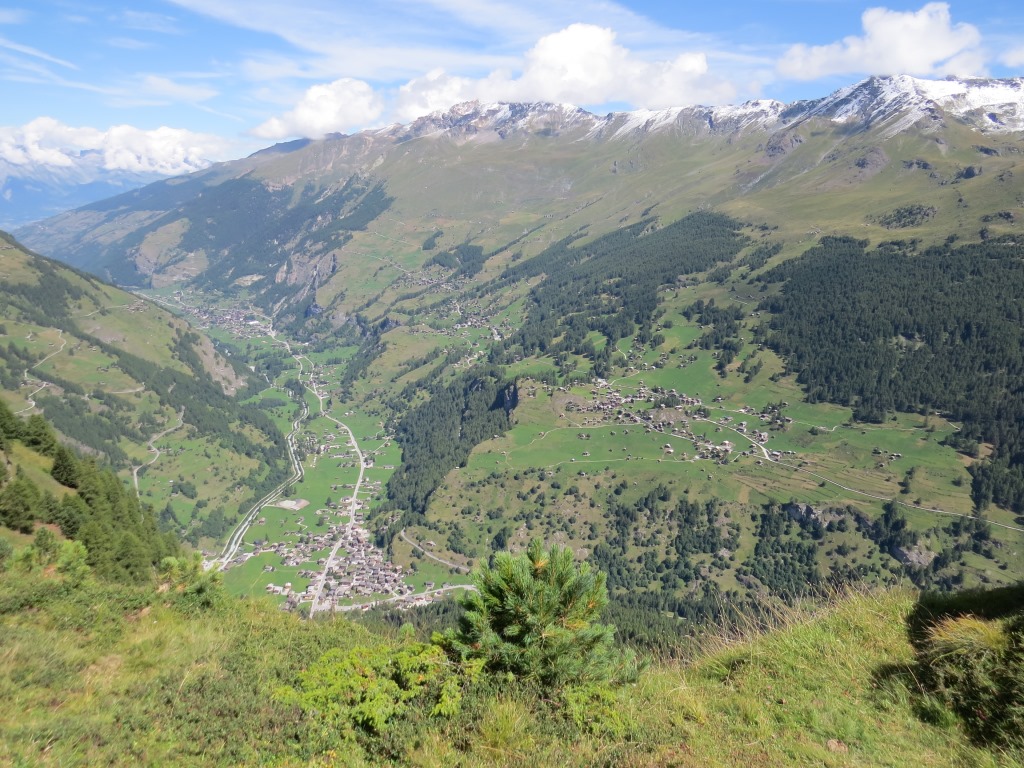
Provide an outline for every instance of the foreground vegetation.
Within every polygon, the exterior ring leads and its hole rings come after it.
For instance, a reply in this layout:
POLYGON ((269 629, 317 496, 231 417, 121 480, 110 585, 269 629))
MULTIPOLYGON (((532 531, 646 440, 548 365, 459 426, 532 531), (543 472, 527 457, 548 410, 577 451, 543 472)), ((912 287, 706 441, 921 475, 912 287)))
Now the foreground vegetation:
MULTIPOLYGON (((28 564, 57 564, 62 570, 74 574, 86 565, 102 578, 116 581, 137 583, 150 581, 154 567, 165 558, 178 554, 179 544, 173 535, 160 531, 152 508, 142 505, 134 492, 129 491, 109 469, 98 466, 94 459, 84 460, 58 441, 51 425, 41 416, 35 414, 22 422, 0 400, 0 525, 25 535, 35 534, 34 544, 20 553, 28 564)), ((0 557, 11 552, 8 538, 0 538, 0 557)))
MULTIPOLYGON (((723 631, 702 638, 702 649, 686 661, 652 661, 629 682, 617 684, 610 675, 576 683, 534 676, 471 652, 464 655, 442 637, 435 643, 416 642, 409 632, 382 634, 341 619, 305 622, 264 602, 229 600, 215 579, 187 561, 165 561, 157 588, 114 584, 88 576, 75 582, 57 570, 14 557, 0 577, 0 690, 7 705, 0 713, 0 761, 15 765, 523 765, 868 765, 1019 765, 1024 748, 1021 738, 1022 672, 1020 620, 1023 591, 1019 588, 947 599, 920 599, 904 590, 839 595, 824 604, 791 609, 764 632, 723 631)), ((596 583, 582 570, 581 594, 589 594, 596 583)))
MULTIPOLYGON (((1012 765, 1021 759, 1024 742, 1024 588, 919 598, 907 591, 845 593, 783 609, 775 599, 760 605, 759 618, 682 638, 678 630, 698 625, 663 621, 639 638, 634 626, 618 634, 602 615, 609 606, 606 573, 574 560, 571 549, 534 540, 520 555, 501 553, 474 574, 474 587, 460 602, 405 615, 418 626, 330 619, 306 623, 265 600, 234 600, 216 571, 204 571, 199 557, 182 556, 172 537, 158 530, 154 513, 108 471, 70 451, 38 414, 22 421, 0 404, 0 523, 0 617, 0 693, 8 704, 0 715, 0 761, 16 765, 518 765, 528 761, 543 765, 906 765, 1012 765), (656 656, 621 647, 625 640, 663 650, 656 656), (644 642, 661 630, 660 644, 644 642)), ((715 536, 714 509, 681 502, 680 553, 693 553, 715 536)), ((904 530, 895 511, 874 535, 892 537, 904 530)), ((759 525, 782 529, 789 524, 768 510, 759 525)), ((714 616, 737 618, 720 604, 714 616)))

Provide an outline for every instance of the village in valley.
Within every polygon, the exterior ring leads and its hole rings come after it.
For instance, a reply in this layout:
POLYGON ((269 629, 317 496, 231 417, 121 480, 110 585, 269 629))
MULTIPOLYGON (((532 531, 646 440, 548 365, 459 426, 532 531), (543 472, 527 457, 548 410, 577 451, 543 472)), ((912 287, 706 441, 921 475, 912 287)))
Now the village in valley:
MULTIPOLYGON (((316 604, 319 610, 350 610, 386 601, 400 608, 424 604, 457 585, 445 580, 438 591, 433 581, 421 582, 419 591, 409 582, 411 572, 388 559, 385 552, 374 545, 364 519, 372 501, 381 497, 382 481, 368 479, 361 488, 343 479, 359 469, 360 457, 331 430, 318 435, 307 426, 296 443, 304 459, 305 473, 331 474, 330 495, 322 506, 312 510, 309 500, 289 498, 266 505, 252 526, 254 533, 269 528, 270 518, 284 516, 287 520, 273 537, 255 533, 246 537, 247 546, 223 567, 227 575, 250 562, 266 562, 260 569, 266 583, 262 590, 281 600, 283 608, 300 610, 316 604)), ((768 460, 782 458, 782 453, 764 448, 770 437, 768 429, 786 422, 779 409, 771 408, 758 413, 751 407, 713 419, 701 398, 629 381, 629 391, 599 378, 587 398, 574 396, 566 400, 564 417, 580 429, 578 439, 589 440, 588 427, 616 425, 626 437, 630 429, 664 434, 663 460, 703 460, 726 464, 736 455, 756 455, 768 460), (702 422, 720 432, 732 432, 731 439, 713 440, 693 430, 702 422), (689 455, 680 445, 690 443, 689 455), (735 447, 742 438, 746 447, 735 447)), ((540 386, 550 395, 569 390, 526 380, 521 384, 526 398, 535 397, 540 386)), ((363 471, 376 468, 375 457, 369 453, 361 458, 363 471)), ((314 386, 324 384, 323 372, 314 369, 309 379, 314 386)), ((379 469, 392 472, 394 464, 380 464, 379 469)), ((391 447, 389 437, 380 446, 391 447)))
MULTIPOLYGON (((299 378, 321 406, 295 423, 292 446, 302 479, 260 509, 237 552, 223 564, 226 582, 238 594, 268 594, 285 609, 310 612, 362 610, 384 603, 400 608, 425 604, 451 590, 468 586, 473 559, 453 554, 444 534, 431 536, 431 526, 401 531, 393 554, 374 545, 371 512, 385 497, 385 482, 401 461, 401 450, 376 416, 349 410, 332 416, 332 385, 340 371, 339 365, 315 362, 276 338, 271 324, 249 310, 188 308, 185 295, 174 297, 196 322, 215 326, 251 343, 285 346, 298 365, 299 378)), ((497 438, 477 451, 483 462, 509 469, 532 467, 552 475, 563 465, 583 478, 608 472, 612 462, 649 462, 672 474, 671 464, 679 465, 680 477, 700 477, 702 482, 720 482, 722 473, 801 472, 816 486, 825 487, 810 438, 796 438, 793 431, 835 441, 839 415, 831 412, 822 425, 794 419, 784 398, 773 403, 762 389, 757 407, 742 402, 747 388, 731 387, 728 373, 715 366, 717 352, 700 349, 682 334, 677 345, 666 351, 634 341, 617 355, 618 377, 567 376, 562 385, 531 377, 529 368, 516 375, 521 405, 512 416, 514 437, 497 438), (520 419, 536 419, 540 430, 524 435, 520 419), (688 387, 698 381, 700 393, 688 387)), ((516 319, 508 308, 497 310, 453 297, 446 302, 448 321, 426 325, 411 321, 399 331, 411 340, 438 335, 460 340, 460 346, 447 347, 453 371, 468 367, 485 355, 489 340, 500 340, 515 331, 516 319)), ((901 453, 876 447, 864 459, 873 462, 880 481, 895 482, 894 465, 901 453)), ((817 418, 816 413, 799 403, 797 419, 817 418)), ((296 371, 282 373, 273 388, 294 398, 299 394, 282 389, 279 382, 296 371)), ((444 281, 430 282, 433 291, 445 291, 444 281)), ((487 527, 478 510, 473 524, 487 527)), ((295 403, 280 405, 281 418, 295 403)), ((793 390, 773 387, 781 395, 793 390)))
MULTIPOLYGON (((330 493, 316 506, 308 498, 284 498, 264 505, 252 522, 239 552, 223 565, 226 580, 233 584, 243 572, 256 577, 247 581, 246 593, 261 591, 280 601, 281 607, 288 610, 321 611, 368 609, 380 601, 395 602, 399 608, 428 603, 434 595, 417 595, 408 570, 389 561, 385 552, 374 545, 364 517, 372 501, 381 497, 383 480, 366 477, 366 472, 378 469, 387 474, 395 468, 391 463, 376 464, 378 456, 393 447, 390 437, 382 435, 363 436, 364 443, 372 436, 379 447, 373 451, 357 451, 344 435, 339 436, 323 418, 313 418, 303 424, 301 434, 294 442, 298 457, 303 463, 303 481, 292 490, 325 491, 330 493), (355 474, 357 482, 345 482, 355 474), (256 581, 265 585, 257 591, 256 581)), ((315 368, 309 375, 310 386, 323 385, 322 372, 315 368)), ((434 587, 429 581, 421 592, 434 587)))
MULTIPOLYGON (((606 426, 610 424, 623 425, 623 434, 628 435, 631 424, 648 434, 656 432, 691 443, 693 454, 688 455, 673 442, 666 442, 662 447, 665 459, 683 461, 688 459, 703 460, 727 464, 731 458, 742 456, 758 456, 771 461, 777 461, 796 452, 769 451, 765 446, 771 436, 769 430, 793 423, 793 419, 783 416, 782 411, 786 403, 772 404, 760 412, 750 407, 742 407, 734 412, 727 412, 721 405, 722 398, 718 396, 710 407, 698 397, 660 387, 647 387, 641 379, 627 390, 599 378, 590 391, 592 398, 565 397, 564 414, 558 416, 581 428, 606 426), (733 439, 716 440, 706 435, 707 429, 697 433, 694 424, 713 425, 716 433, 733 432, 733 439), (712 418, 713 409, 725 414, 712 418)), ((545 386, 546 395, 570 391, 565 387, 545 386)), ((526 397, 537 397, 537 386, 526 388, 526 397)), ((591 439, 589 434, 582 432, 577 436, 583 440, 591 439)), ((585 451, 584 459, 591 454, 585 451)))
MULTIPOLYGON (((300 567, 299 576, 310 581, 304 590, 296 590, 291 582, 267 583, 266 593, 285 596, 285 607, 293 609, 304 603, 311 603, 317 596, 318 579, 325 568, 327 572, 319 599, 325 602, 329 609, 349 601, 380 596, 402 597, 412 593, 412 587, 402 581, 405 575, 401 567, 387 561, 385 553, 373 545, 364 524, 363 514, 359 510, 350 521, 338 513, 337 505, 332 504, 330 509, 317 510, 318 519, 329 521, 324 533, 286 531, 286 534, 298 534, 295 539, 275 542, 256 542, 252 551, 244 554, 227 566, 243 563, 266 552, 272 552, 280 557, 285 567, 300 567), (317 553, 336 547, 344 554, 329 564, 326 556, 316 557, 317 553), (315 556, 315 567, 309 567, 315 556)), ((276 505, 285 509, 300 509, 306 505, 301 501, 285 500, 276 505)), ((264 573, 273 573, 277 570, 272 564, 263 567, 264 573)), ((260 518, 259 524, 266 525, 266 518, 260 518)))

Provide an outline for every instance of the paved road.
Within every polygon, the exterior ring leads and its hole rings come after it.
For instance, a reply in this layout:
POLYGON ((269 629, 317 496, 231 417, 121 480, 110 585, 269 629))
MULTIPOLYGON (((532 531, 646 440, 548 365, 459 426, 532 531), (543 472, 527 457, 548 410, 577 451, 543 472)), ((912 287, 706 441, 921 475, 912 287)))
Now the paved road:
MULTIPOLYGON (((312 375, 310 381, 310 389, 317 398, 321 415, 333 422, 348 434, 348 442, 356 454, 359 466, 359 474, 349 501, 349 520, 347 525, 350 531, 355 524, 355 515, 358 508, 358 496, 365 477, 365 458, 350 427, 344 423, 326 413, 323 406, 324 396, 317 387, 312 375)), ((309 614, 311 618, 319 611, 325 609, 321 602, 323 590, 328 573, 340 548, 343 537, 339 537, 329 554, 317 580, 309 614)))
MULTIPOLYGON (((63 337, 64 330, 59 330, 58 332, 61 343, 60 347, 55 351, 48 355, 25 371, 24 376, 25 380, 28 381, 28 371, 36 368, 63 351, 68 341, 63 337)), ((41 382, 39 387, 30 394, 26 399, 28 403, 27 407, 14 413, 17 415, 27 412, 35 408, 36 404, 33 398, 37 394, 50 385, 46 382, 41 382)))
MULTIPOLYGON (((294 420, 286 441, 292 472, 289 477, 252 506, 232 533, 219 557, 206 566, 221 569, 235 556, 243 541, 245 534, 262 508, 279 499, 290 485, 302 479, 303 470, 296 451, 295 438, 309 412, 308 405, 300 392, 300 402, 303 412, 294 420)), ((291 353, 291 349, 287 342, 281 341, 284 346, 291 353)), ((303 373, 301 361, 296 358, 300 365, 299 376, 303 373)))

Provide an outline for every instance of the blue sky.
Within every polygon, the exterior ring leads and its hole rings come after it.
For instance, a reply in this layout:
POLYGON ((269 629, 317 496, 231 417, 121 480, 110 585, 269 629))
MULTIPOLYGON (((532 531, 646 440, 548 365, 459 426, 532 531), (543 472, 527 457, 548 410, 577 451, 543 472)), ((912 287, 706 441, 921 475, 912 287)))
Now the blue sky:
POLYGON ((69 153, 100 150, 109 166, 177 173, 207 161, 233 158, 280 140, 406 122, 420 115, 468 99, 572 102, 596 111, 739 102, 753 98, 794 99, 818 97, 871 74, 1018 76, 1024 74, 1024 23, 1015 3, 998 0, 869 4, 839 0, 783 0, 779 2, 658 2, 654 0, 382 0, 169 0, 162 2, 37 0, 0 6, 0 160, 60 164, 69 153))

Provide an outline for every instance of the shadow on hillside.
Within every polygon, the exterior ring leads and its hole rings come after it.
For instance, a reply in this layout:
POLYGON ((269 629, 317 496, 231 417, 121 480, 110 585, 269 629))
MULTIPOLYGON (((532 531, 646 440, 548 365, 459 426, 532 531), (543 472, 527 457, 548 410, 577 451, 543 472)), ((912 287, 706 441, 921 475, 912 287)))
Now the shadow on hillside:
POLYGON ((988 620, 1002 619, 1024 612, 1024 583, 988 590, 972 590, 956 593, 923 593, 907 620, 908 638, 917 651, 921 649, 927 636, 928 629, 942 619, 969 615, 988 620))
POLYGON ((975 745, 981 747, 1008 747, 1014 751, 1024 747, 1017 735, 1007 745, 1004 733, 992 730, 994 718, 985 714, 984 708, 970 700, 980 684, 990 686, 999 709, 1024 711, 1020 673, 1021 659, 1024 654, 1021 644, 1021 630, 1024 626, 1024 583, 988 590, 974 590, 957 593, 923 593, 906 619, 907 636, 916 656, 912 662, 881 665, 873 674, 873 681, 880 695, 896 699, 907 698, 916 715, 924 722, 942 727, 951 727, 959 722, 975 745), (998 633, 1007 640, 1006 650, 997 650, 972 643, 970 636, 953 637, 963 645, 947 645, 945 654, 936 652, 935 630, 955 619, 978 619, 986 622, 1003 620, 1005 628, 998 633), (997 668, 999 674, 992 674, 992 664, 997 668))

